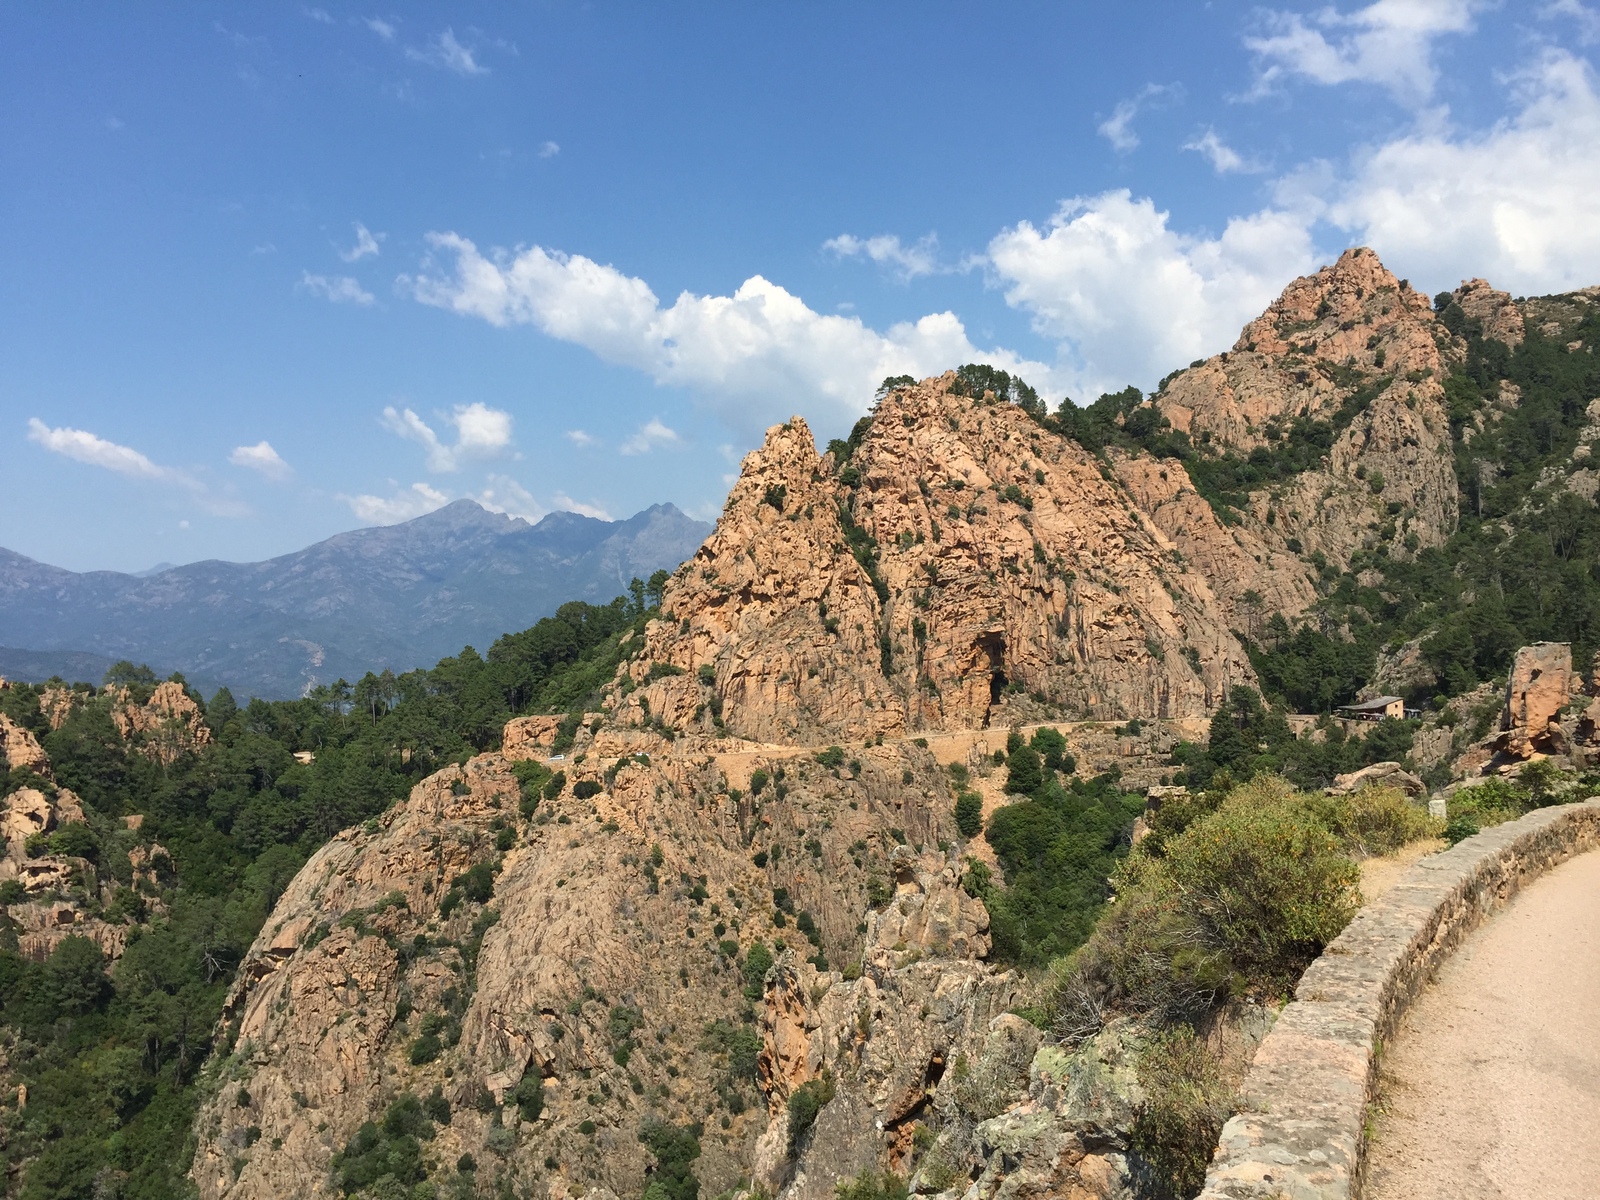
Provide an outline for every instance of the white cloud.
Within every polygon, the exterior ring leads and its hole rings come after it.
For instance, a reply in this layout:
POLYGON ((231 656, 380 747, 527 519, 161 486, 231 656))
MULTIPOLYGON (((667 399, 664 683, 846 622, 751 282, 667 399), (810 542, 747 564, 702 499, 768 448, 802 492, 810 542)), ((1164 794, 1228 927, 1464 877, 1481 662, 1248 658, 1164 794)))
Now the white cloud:
POLYGON ((303 271, 299 288, 335 303, 351 303, 361 306, 371 306, 376 298, 364 289, 356 279, 346 276, 325 276, 303 271))
POLYGON ((1575 23, 1581 44, 1588 45, 1600 40, 1600 13, 1578 0, 1553 0, 1540 12, 1541 16, 1547 19, 1562 17, 1569 18, 1575 23))
POLYGON ((280 480, 292 475, 292 468, 267 441, 263 440, 255 445, 236 447, 229 456, 229 462, 236 466, 256 471, 271 479, 280 480))
POLYGON ((87 431, 65 427, 52 428, 37 418, 29 418, 28 438, 51 452, 134 479, 172 485, 187 491, 194 501, 214 515, 232 517, 249 515, 249 506, 226 496, 217 496, 202 482, 185 471, 160 465, 133 448, 115 443, 87 431))
POLYGON ((1025 221, 998 234, 989 245, 989 259, 1010 304, 1031 313, 1035 331, 1058 342, 1062 358, 1056 373, 1079 401, 1132 382, 1147 386, 1170 369, 1232 343, 1243 323, 1259 313, 1291 278, 1315 266, 1315 255, 1304 219, 1272 209, 1230 221, 1220 237, 1210 238, 1177 232, 1149 198, 1134 200, 1126 189, 1065 202, 1042 230, 1025 221))
POLYGON ((353 224, 356 232, 356 244, 348 250, 339 250, 339 258, 348 263, 357 261, 369 255, 374 256, 380 254, 380 243, 387 235, 380 232, 375 235, 367 229, 363 223, 357 222, 353 224))
POLYGON ((849 234, 840 235, 823 243, 823 249, 831 251, 840 257, 865 257, 876 263, 893 266, 898 277, 904 281, 940 271, 937 236, 930 233, 909 246, 903 245, 896 235, 880 235, 863 239, 849 234))
POLYGON ((476 61, 473 51, 457 39, 452 28, 448 28, 433 38, 425 49, 407 48, 406 53, 408 58, 469 77, 489 74, 489 69, 476 61))
POLYGON ((1260 167, 1246 159, 1226 144, 1214 130, 1208 127, 1203 133, 1184 145, 1183 150, 1199 152, 1208 160, 1216 174, 1223 174, 1260 171, 1260 167))
POLYGON ((1325 86, 1360 81, 1386 87, 1399 99, 1418 103, 1432 98, 1438 76, 1433 53, 1435 41, 1445 35, 1472 32, 1475 12, 1485 7, 1489 0, 1378 0, 1347 15, 1330 6, 1318 10, 1308 18, 1296 13, 1267 10, 1261 14, 1263 34, 1244 38, 1244 44, 1259 57, 1255 96, 1267 93, 1288 76, 1300 76, 1325 86))
POLYGON ((506 476, 491 474, 489 478, 489 486, 473 498, 484 507, 491 511, 504 513, 535 523, 548 513, 547 508, 536 500, 521 484, 506 476))
POLYGON ((542 143, 538 150, 538 157, 543 158, 550 158, 559 154, 561 149, 558 143, 547 140, 542 143))
POLYGON ((563 492, 558 492, 554 495, 553 500, 559 510, 572 512, 581 515, 601 520, 610 521, 614 519, 606 509, 597 505, 583 503, 572 498, 563 492))
POLYGON ((429 260, 422 276, 399 280, 419 301, 501 326, 531 325, 552 337, 584 346, 605 361, 642 370, 660 384, 691 389, 741 432, 754 433, 800 410, 835 427, 863 411, 879 381, 892 374, 935 375, 963 362, 987 361, 1030 379, 1045 379, 1049 369, 1001 349, 978 350, 952 312, 936 313, 877 332, 855 317, 817 314, 795 295, 757 275, 747 279, 732 296, 683 294, 665 308, 644 281, 588 258, 534 246, 513 254, 499 250, 485 257, 471 241, 453 233, 428 235, 435 249, 454 258, 448 265, 429 260))
POLYGON ((51 428, 37 418, 30 418, 28 424, 28 438, 48 450, 83 463, 100 467, 132 478, 165 481, 176 481, 183 477, 181 473, 156 464, 141 452, 102 438, 90 432, 67 427, 51 428))
POLYGON ((599 439, 581 429, 567 430, 564 436, 580 447, 588 448, 599 444, 599 439))
POLYGON ((1333 224, 1377 249, 1393 269, 1433 287, 1453 286, 1464 275, 1481 275, 1512 292, 1534 294, 1583 287, 1600 279, 1600 102, 1593 70, 1584 60, 1550 49, 1512 81, 1516 111, 1486 131, 1464 136, 1426 130, 1392 140, 1359 156, 1351 173, 1323 215, 1333 224))
POLYGON ((334 24, 334 19, 326 10, 319 7, 305 7, 302 11, 306 17, 316 22, 329 25, 334 24))
POLYGON ((369 30, 377 35, 385 41, 392 41, 396 33, 396 28, 394 24, 386 20, 376 17, 363 18, 363 22, 369 30))
POLYGON ((1182 87, 1177 84, 1165 85, 1150 83, 1134 96, 1119 102, 1109 117, 1097 127, 1098 133, 1106 138, 1118 153, 1129 153, 1141 143, 1132 125, 1141 111, 1150 107, 1158 107, 1182 99, 1182 87))
POLYGON ((413 483, 411 488, 388 497, 363 494, 352 496, 340 493, 335 498, 349 505, 358 519, 370 524, 392 524, 412 519, 438 509, 449 503, 449 496, 423 482, 413 483))
POLYGON ((1181 232, 1151 200, 1121 191, 1067 201, 1042 230, 1025 221, 999 234, 989 245, 989 261, 1011 304, 1030 313, 1035 329, 1061 347, 1055 375, 1080 400, 1130 381, 1147 386, 1172 368, 1231 344, 1241 326, 1262 310, 1291 278, 1333 258, 1339 247, 1317 248, 1312 234, 1319 226, 1339 231, 1342 244, 1370 244, 1392 270, 1431 292, 1477 274, 1514 293, 1536 294, 1582 287, 1600 278, 1600 98, 1591 66, 1563 50, 1547 50, 1511 81, 1512 112, 1489 129, 1468 134, 1441 126, 1436 114, 1425 114, 1415 131, 1358 152, 1347 165, 1311 162, 1275 181, 1275 205, 1230 221, 1219 236, 1181 232))
POLYGON ((455 471, 465 460, 489 458, 503 454, 509 447, 512 439, 513 419, 507 411, 490 408, 479 401, 466 405, 457 405, 444 419, 456 427, 457 438, 454 445, 444 443, 430 426, 409 408, 398 410, 391 406, 383 409, 382 424, 393 433, 422 445, 428 450, 427 465, 429 470, 437 472, 455 471))
POLYGON ((646 454, 656 447, 676 446, 682 444, 682 439, 678 433, 667 426, 657 418, 652 418, 620 447, 620 454, 631 456, 646 454))

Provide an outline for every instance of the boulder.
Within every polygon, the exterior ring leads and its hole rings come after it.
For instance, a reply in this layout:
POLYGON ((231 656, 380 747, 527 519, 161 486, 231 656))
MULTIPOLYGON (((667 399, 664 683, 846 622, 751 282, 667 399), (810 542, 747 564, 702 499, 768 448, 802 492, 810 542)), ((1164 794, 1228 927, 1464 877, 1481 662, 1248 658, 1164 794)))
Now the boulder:
POLYGON ((1386 761, 1373 764, 1351 773, 1337 775, 1332 785, 1324 790, 1330 795, 1345 795, 1352 794, 1369 785, 1398 787, 1402 789, 1414 800, 1425 797, 1428 789, 1423 780, 1408 771, 1398 762, 1386 761))
POLYGON ((1573 681, 1570 644, 1546 642, 1523 647, 1517 653, 1510 673, 1501 722, 1501 734, 1495 743, 1495 749, 1517 758, 1526 759, 1537 753, 1557 752, 1552 740, 1558 714, 1570 701, 1573 681))

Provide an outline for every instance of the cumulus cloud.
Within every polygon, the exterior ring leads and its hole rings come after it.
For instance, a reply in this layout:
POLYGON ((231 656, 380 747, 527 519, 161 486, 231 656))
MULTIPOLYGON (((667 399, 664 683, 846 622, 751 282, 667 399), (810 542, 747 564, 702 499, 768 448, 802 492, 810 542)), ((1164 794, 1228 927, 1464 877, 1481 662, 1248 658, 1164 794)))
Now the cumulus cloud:
POLYGON ((354 262, 370 255, 375 256, 380 253, 380 242, 387 236, 383 233, 373 234, 359 221, 353 225, 356 232, 356 244, 349 249, 339 251, 339 257, 346 262, 354 262))
POLYGON ((582 429, 573 429, 565 432, 564 436, 578 446, 584 448, 591 447, 599 444, 599 440, 595 437, 582 429))
POLYGON ((375 297, 365 290, 356 279, 346 276, 327 276, 303 272, 300 284, 301 289, 334 303, 351 303, 361 306, 369 306, 374 303, 375 297))
POLYGON ((518 482, 506 476, 491 474, 488 480, 489 486, 473 498, 486 509, 521 518, 530 522, 538 522, 549 510, 541 504, 518 482))
POLYGON ((397 435, 420 444, 427 450, 427 469, 437 472, 453 472, 466 460, 491 458, 506 452, 512 441, 513 419, 507 411, 491 408, 480 402, 457 406, 444 419, 457 430, 454 444, 445 443, 410 407, 398 410, 392 406, 386 407, 382 415, 383 426, 397 435))
POLYGON ((604 507, 577 501, 563 492, 558 492, 554 495, 553 500, 559 510, 572 512, 581 515, 601 520, 610 521, 614 519, 604 507))
POLYGON ((1438 78, 1433 45, 1442 36, 1472 32, 1475 13, 1487 6, 1490 0, 1378 0, 1347 14, 1329 5, 1306 17, 1298 13, 1269 10, 1261 12, 1262 33, 1245 38, 1245 44, 1259 59, 1254 95, 1266 94, 1288 77, 1299 76, 1324 85, 1361 81, 1385 87, 1401 100, 1420 103, 1432 97, 1438 78))
POLYGON ((635 456, 645 454, 658 447, 676 446, 682 444, 682 439, 678 433, 667 426, 657 418, 652 418, 623 443, 619 452, 624 455, 635 456))
POLYGON ((169 480, 176 474, 171 469, 159 466, 139 451, 104 439, 90 432, 66 427, 52 428, 37 418, 30 418, 28 424, 30 440, 57 454, 134 478, 157 480, 169 480))
POLYGON ((750 434, 801 410, 836 425, 861 413, 881 379, 896 374, 930 375, 964 362, 987 361, 1031 379, 1046 377, 1047 368, 1001 349, 980 350, 971 343, 960 320, 946 311, 876 332, 856 317, 818 314, 796 296, 758 275, 747 279, 731 296, 683 294, 664 307, 645 281, 588 258, 534 246, 517 252, 482 253, 471 241, 454 233, 435 233, 429 236, 437 255, 417 278, 402 277, 399 283, 419 301, 499 326, 530 325, 553 337, 584 346, 605 361, 642 370, 660 384, 688 388, 734 426, 750 434))
POLYGON ((823 248, 841 257, 864 257, 875 263, 892 267, 899 278, 905 281, 940 271, 937 236, 930 233, 909 246, 903 244, 897 235, 880 235, 864 239, 846 233, 823 243, 823 248))
POLYGON ((1164 106, 1182 98, 1182 87, 1177 84, 1164 85, 1152 83, 1146 85, 1139 93, 1118 103, 1110 116, 1097 127, 1098 133, 1107 139, 1118 153, 1129 153, 1141 143, 1133 125, 1140 112, 1148 108, 1164 106))
POLYGON ((384 525, 406 521, 436 510, 449 503, 449 496, 424 482, 419 482, 388 497, 365 494, 353 495, 337 494, 335 498, 349 506, 358 519, 369 524, 384 525))
POLYGON ((406 54, 408 58, 469 77, 489 74, 489 68, 477 62, 472 50, 460 42, 453 33, 453 28, 446 28, 443 32, 435 36, 424 49, 408 48, 406 54))
POLYGON ((1224 174, 1259 171, 1260 167, 1249 161, 1226 144, 1212 128, 1207 128, 1203 133, 1183 145, 1183 150, 1198 152, 1204 156, 1217 174, 1224 174))
POLYGON ((1270 210, 1232 220, 1220 236, 1212 238, 1179 232, 1149 198, 1134 199, 1126 189, 1065 202, 1042 229, 1025 220, 993 238, 987 252, 1010 305, 1029 312, 1035 331, 1057 342, 1063 355, 1057 371, 1079 400, 1133 382, 1151 382, 1168 370, 1233 342, 1241 325, 1271 302, 1290 278, 1316 265, 1308 224, 1296 215, 1270 210))
POLYGON ((1513 292, 1533 294, 1577 288, 1600 278, 1600 102, 1593 71, 1586 62, 1563 51, 1548 50, 1512 81, 1515 112, 1486 131, 1457 137, 1447 132, 1420 132, 1398 138, 1362 154, 1322 216, 1379 251, 1393 268, 1434 288, 1454 285, 1463 275, 1480 275, 1513 292))
POLYGON ((27 438, 51 452, 134 479, 172 485, 184 490, 209 513, 221 516, 243 516, 249 513, 248 507, 229 497, 216 495, 201 481, 185 471, 157 464, 136 449, 106 440, 88 431, 65 427, 52 427, 37 418, 29 418, 27 438))
POLYGON ((559 154, 561 149, 558 143, 547 140, 542 143, 538 150, 538 157, 543 158, 550 158, 559 154))
POLYGON ((287 478, 293 472, 291 467, 265 439, 255 445, 236 447, 229 456, 229 462, 236 466, 256 471, 270 479, 279 480, 287 478))
POLYGON ((385 41, 392 41, 396 34, 396 26, 389 21, 376 17, 370 17, 361 19, 367 28, 385 41))

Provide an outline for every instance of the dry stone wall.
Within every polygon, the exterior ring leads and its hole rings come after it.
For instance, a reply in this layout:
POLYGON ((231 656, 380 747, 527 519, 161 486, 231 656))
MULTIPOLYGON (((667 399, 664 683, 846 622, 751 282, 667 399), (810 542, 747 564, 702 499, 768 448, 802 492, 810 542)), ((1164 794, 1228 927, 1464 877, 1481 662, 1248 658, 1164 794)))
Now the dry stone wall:
POLYGON ((1479 925, 1533 879, 1577 853, 1600 846, 1600 801, 1542 809, 1463 841, 1451 850, 1417 863, 1393 889, 1365 908, 1301 978, 1295 996, 1259 1049, 1240 1096, 1241 1111, 1225 1124, 1201 1200, 1348 1200, 1361 1195, 1365 1149, 1365 1117, 1376 1086, 1379 1049, 1445 959, 1479 925))

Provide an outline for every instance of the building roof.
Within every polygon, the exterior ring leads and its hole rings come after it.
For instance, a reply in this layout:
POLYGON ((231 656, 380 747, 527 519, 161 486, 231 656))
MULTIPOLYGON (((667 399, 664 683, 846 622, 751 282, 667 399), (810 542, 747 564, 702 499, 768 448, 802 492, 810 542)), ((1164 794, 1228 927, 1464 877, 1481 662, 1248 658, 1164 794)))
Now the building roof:
POLYGON ((1398 696, 1384 696, 1349 705, 1339 706, 1339 711, 1379 711, 1395 703, 1403 703, 1403 698, 1398 696))

